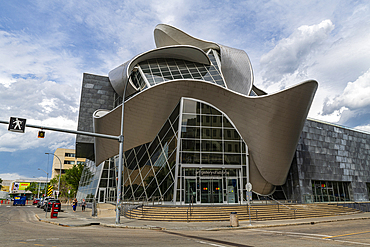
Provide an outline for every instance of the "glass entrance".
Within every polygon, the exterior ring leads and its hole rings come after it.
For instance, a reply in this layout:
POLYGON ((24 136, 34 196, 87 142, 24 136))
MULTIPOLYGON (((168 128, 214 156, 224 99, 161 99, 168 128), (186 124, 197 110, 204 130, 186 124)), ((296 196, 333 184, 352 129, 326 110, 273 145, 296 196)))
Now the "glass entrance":
POLYGON ((223 202, 222 197, 222 180, 220 177, 219 179, 215 178, 214 179, 210 178, 212 179, 202 179, 201 182, 201 203, 221 203, 223 202))
POLYGON ((105 197, 106 189, 104 188, 99 188, 98 201, 98 203, 105 203, 105 197))
POLYGON ((185 203, 195 203, 196 201, 196 180, 195 178, 193 179, 186 179, 185 198, 185 203))
POLYGON ((238 186, 237 178, 233 178, 235 179, 227 179, 227 202, 230 203, 237 203, 238 201, 238 192, 237 194, 238 189, 237 184, 238 186))

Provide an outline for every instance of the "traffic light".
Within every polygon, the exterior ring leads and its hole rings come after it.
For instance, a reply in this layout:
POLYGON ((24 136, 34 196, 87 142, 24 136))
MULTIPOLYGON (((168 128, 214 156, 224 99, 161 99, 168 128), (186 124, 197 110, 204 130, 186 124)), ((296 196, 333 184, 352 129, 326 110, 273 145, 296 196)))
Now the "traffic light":
POLYGON ((43 131, 39 131, 38 134, 38 138, 44 138, 45 136, 45 132, 43 131))

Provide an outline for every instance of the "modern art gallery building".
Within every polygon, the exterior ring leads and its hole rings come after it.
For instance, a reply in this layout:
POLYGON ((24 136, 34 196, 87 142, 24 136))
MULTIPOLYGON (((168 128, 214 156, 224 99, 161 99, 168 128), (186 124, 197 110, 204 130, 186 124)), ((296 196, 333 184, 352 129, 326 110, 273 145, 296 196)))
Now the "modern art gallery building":
MULTIPOLYGON (((269 94, 253 85, 253 73, 249 58, 244 51, 195 38, 172 26, 161 24, 154 29, 156 49, 140 54, 109 72, 109 77, 87 74, 83 77, 78 130, 118 136, 121 130, 122 99, 124 99, 123 145, 124 149, 122 175, 122 201, 158 201, 171 204, 186 204, 191 202, 199 204, 222 204, 245 203, 246 184, 251 184, 254 198, 262 196, 271 196, 277 199, 289 199, 301 202, 348 201, 369 201, 370 181, 370 134, 347 128, 306 118, 318 85, 317 81, 309 80, 273 94, 269 94)), ((78 193, 78 199, 86 198, 90 202, 94 197, 100 202, 116 202, 119 144, 114 140, 78 135, 76 141, 76 156, 87 158, 78 193)))

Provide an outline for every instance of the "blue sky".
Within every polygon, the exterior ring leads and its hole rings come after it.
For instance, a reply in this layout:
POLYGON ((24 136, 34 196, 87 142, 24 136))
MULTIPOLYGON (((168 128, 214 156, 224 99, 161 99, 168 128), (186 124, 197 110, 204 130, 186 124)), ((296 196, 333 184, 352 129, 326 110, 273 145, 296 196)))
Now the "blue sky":
MULTIPOLYGON (((8 121, 11 116, 26 118, 29 124, 77 130, 80 92, 83 72, 104 75, 111 70, 139 53, 155 48, 153 30, 157 24, 163 23, 172 25, 198 38, 245 50, 250 57, 255 74, 255 85, 270 93, 275 92, 308 79, 315 79, 320 83, 309 117, 363 130, 370 132, 370 3, 366 1, 292 1, 288 0, 240 1, 108 1, 81 0, 57 1, 26 1, 0 1, 0 120, 8 121)), ((25 134, 8 132, 6 124, 0 124, 0 178, 43 177, 44 173, 36 168, 50 169, 46 152, 54 152, 56 148, 74 148, 75 135, 46 131, 46 139, 37 139, 37 129, 27 129, 25 134)))

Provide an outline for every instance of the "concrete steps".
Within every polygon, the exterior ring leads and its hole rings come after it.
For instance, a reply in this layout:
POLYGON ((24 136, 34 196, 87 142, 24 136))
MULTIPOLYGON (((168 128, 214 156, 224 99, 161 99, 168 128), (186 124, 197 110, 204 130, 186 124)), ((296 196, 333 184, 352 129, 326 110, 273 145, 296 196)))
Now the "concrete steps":
MULTIPOLYGON (((230 216, 231 212, 236 212, 239 220, 249 220, 248 208, 245 204, 244 206, 195 206, 191 208, 191 214, 188 206, 148 206, 140 207, 127 211, 125 215, 128 218, 159 221, 174 221, 179 222, 184 221, 195 222, 218 221, 225 221, 230 220, 230 216)), ((251 218, 253 221, 260 220, 272 220, 287 219, 302 218, 323 217, 347 214, 358 213, 361 211, 345 207, 319 203, 321 204, 288 204, 287 207, 280 205, 251 205, 251 218)))

